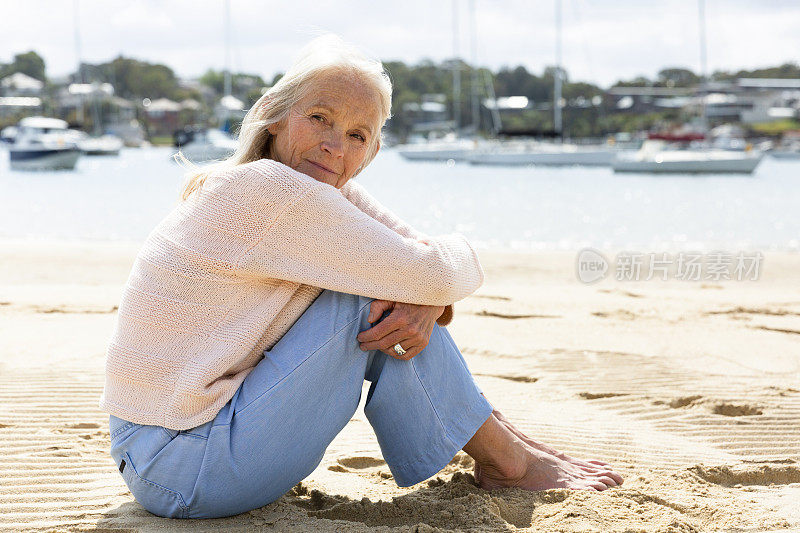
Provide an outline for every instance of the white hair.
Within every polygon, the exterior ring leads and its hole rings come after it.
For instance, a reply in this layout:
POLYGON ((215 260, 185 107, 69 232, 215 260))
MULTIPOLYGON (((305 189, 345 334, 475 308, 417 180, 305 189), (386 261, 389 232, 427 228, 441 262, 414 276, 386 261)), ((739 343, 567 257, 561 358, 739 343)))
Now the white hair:
MULTIPOLYGON (((337 72, 356 76, 373 87, 380 97, 380 128, 391 115, 391 102, 392 84, 380 61, 369 59, 355 47, 346 43, 337 35, 327 34, 316 38, 300 50, 297 59, 276 84, 272 87, 252 106, 243 119, 238 136, 238 147, 232 155, 223 161, 201 167, 192 164, 179 151, 175 157, 178 162, 189 168, 181 193, 181 199, 186 200, 195 190, 199 190, 207 177, 213 172, 269 157, 274 136, 268 132, 268 127, 286 118, 293 106, 307 94, 311 80, 327 73, 337 72)), ((372 139, 364 161, 354 175, 358 173, 374 159, 379 147, 379 136, 375 135, 372 139)))

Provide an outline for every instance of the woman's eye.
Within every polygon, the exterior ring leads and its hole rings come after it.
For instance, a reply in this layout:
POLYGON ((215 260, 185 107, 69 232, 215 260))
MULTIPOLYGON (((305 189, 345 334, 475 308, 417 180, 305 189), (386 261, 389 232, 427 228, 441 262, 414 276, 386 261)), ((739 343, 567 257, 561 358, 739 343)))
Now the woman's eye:
POLYGON ((313 119, 321 122, 324 121, 324 117, 322 115, 318 114, 312 114, 311 117, 313 119))
POLYGON ((354 139, 355 138, 361 142, 365 142, 365 137, 362 135, 358 133, 355 133, 351 135, 354 139))

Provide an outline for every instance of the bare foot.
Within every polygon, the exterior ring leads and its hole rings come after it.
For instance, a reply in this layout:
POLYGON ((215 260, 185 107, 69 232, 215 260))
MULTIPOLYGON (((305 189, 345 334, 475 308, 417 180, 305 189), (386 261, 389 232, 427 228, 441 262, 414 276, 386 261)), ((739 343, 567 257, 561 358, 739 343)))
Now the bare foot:
MULTIPOLYGON (((560 484, 549 485, 545 488, 587 488, 584 483, 588 480, 597 491, 624 483, 622 476, 612 470, 610 464, 600 461, 583 461, 558 451, 547 445, 534 440, 526 436, 508 421, 502 414, 495 410, 492 415, 527 446, 540 454, 533 454, 539 458, 539 466, 535 466, 536 460, 530 461, 528 475, 533 475, 533 479, 550 479, 554 484, 556 479, 561 479, 560 484), (536 469, 551 470, 550 474, 543 472, 539 474, 539 478, 531 471, 536 469), (546 459, 548 455, 556 460, 546 459)), ((483 487, 482 480, 489 485, 497 484, 499 479, 504 479, 503 483, 514 482, 508 478, 515 476, 501 475, 497 472, 483 472, 481 466, 476 460, 474 470, 476 482, 483 487)), ((500 486, 518 486, 505 484, 500 486)), ((520 475, 521 468, 516 474, 520 475)))
POLYGON ((513 467, 506 466, 502 469, 490 464, 480 466, 476 465, 476 481, 481 488, 488 490, 509 487, 515 487, 534 491, 538 491, 556 488, 564 488, 578 490, 601 491, 616 485, 613 479, 606 477, 598 477, 552 455, 541 451, 520 442, 525 449, 523 462, 516 461, 513 467))
POLYGON ((572 457, 545 444, 537 441, 525 435, 519 430, 498 411, 494 410, 492 414, 507 428, 516 436, 530 446, 540 451, 547 453, 567 462, 579 467, 588 472, 598 473, 610 477, 619 485, 623 483, 623 477, 611 469, 611 465, 603 461, 591 460, 585 461, 572 457))

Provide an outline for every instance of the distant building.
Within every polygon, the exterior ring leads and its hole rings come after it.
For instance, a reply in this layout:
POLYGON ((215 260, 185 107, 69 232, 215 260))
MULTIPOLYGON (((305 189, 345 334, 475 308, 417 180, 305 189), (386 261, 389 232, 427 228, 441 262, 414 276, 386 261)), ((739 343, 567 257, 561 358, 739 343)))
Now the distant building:
POLYGON ((221 98, 214 108, 214 114, 222 130, 227 132, 231 132, 236 124, 240 124, 246 113, 245 107, 243 102, 237 98, 231 95, 226 95, 221 98))
POLYGON ((17 96, 39 96, 44 88, 44 83, 21 72, 17 72, 3 78, 0 82, 0 90, 2 90, 2 96, 10 97, 17 96))
POLYGON ((42 109, 42 101, 40 97, 22 96, 8 96, 4 97, 0 97, 0 118, 13 117, 13 116, 39 114, 42 109))
POLYGON ((109 83, 73 83, 62 86, 56 93, 56 102, 61 114, 65 116, 72 110, 79 110, 81 107, 86 108, 95 100, 102 102, 109 100, 115 95, 114 87, 109 83))
POLYGON ((411 131, 418 133, 426 133, 452 131, 455 125, 453 121, 448 119, 448 111, 446 103, 446 96, 443 94, 423 94, 420 102, 408 102, 402 105, 402 109, 411 126, 411 131))
POLYGON ((613 87, 606 93, 606 98, 617 112, 635 113, 649 113, 665 109, 681 108, 691 102, 688 98, 696 91, 691 88, 645 87, 613 87))
POLYGON ((161 136, 172 135, 179 127, 179 113, 183 109, 180 103, 164 98, 157 99, 152 101, 146 98, 143 103, 148 129, 151 136, 161 136))
POLYGON ((734 122, 748 124, 800 118, 800 79, 775 79, 742 78, 732 81, 710 81, 701 88, 632 87, 613 87, 607 93, 618 112, 645 113, 668 109, 680 109, 692 114, 700 114, 704 106, 706 116, 711 123, 734 122))

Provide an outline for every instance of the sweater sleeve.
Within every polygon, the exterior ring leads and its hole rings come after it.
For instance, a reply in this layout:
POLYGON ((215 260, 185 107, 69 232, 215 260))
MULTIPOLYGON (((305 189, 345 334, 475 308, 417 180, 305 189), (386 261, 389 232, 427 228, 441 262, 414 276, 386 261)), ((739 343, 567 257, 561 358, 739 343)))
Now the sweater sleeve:
MULTIPOLYGON (((340 190, 345 197, 358 208, 365 213, 402 236, 419 240, 429 239, 428 236, 418 231, 398 217, 376 199, 359 183, 351 178, 340 190)), ((439 326, 447 326, 452 320, 454 311, 453 304, 449 304, 437 320, 439 326)))
POLYGON ((368 192, 363 186, 351 178, 340 190, 343 195, 352 203, 362 211, 385 225, 402 236, 419 240, 428 238, 428 236, 416 230, 411 226, 403 221, 371 195, 368 192))
MULTIPOLYGON (((334 187, 301 174, 295 177, 303 183, 303 189, 283 207, 281 212, 237 262, 236 266, 241 274, 281 279, 374 298, 424 305, 449 305, 471 294, 483 283, 484 274, 474 249, 463 235, 456 233, 417 240, 399 233, 392 226, 408 231, 384 216, 388 224, 378 220, 360 209, 334 187)), ((283 178, 287 173, 300 174, 282 165, 283 178)))

